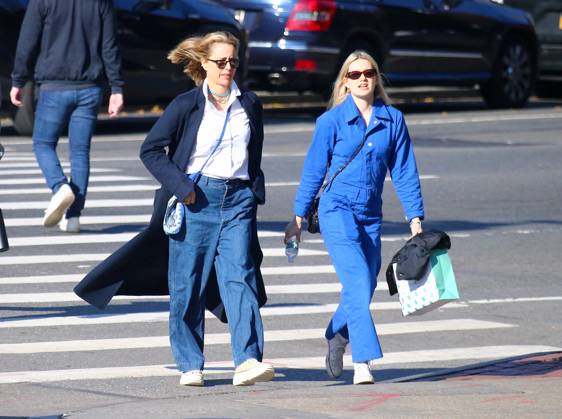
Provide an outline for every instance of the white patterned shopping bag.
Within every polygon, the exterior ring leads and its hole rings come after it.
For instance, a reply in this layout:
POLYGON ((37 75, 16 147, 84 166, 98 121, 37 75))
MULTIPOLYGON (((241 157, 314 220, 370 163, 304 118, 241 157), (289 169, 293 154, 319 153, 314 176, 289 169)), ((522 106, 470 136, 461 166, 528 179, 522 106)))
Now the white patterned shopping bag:
POLYGON ((459 299, 459 295, 454 274, 449 256, 447 250, 437 250, 431 252, 430 258, 428 264, 427 269, 422 278, 418 280, 399 280, 396 275, 396 263, 393 267, 403 315, 419 315, 435 309, 451 301, 459 299))

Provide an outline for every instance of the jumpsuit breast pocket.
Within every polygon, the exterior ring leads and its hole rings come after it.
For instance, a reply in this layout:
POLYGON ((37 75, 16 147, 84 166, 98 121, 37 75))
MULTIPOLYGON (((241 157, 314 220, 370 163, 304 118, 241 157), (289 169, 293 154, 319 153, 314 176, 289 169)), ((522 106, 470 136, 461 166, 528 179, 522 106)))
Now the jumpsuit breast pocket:
POLYGON ((370 179, 375 185, 379 183, 381 176, 384 180, 387 170, 390 151, 388 144, 383 141, 377 143, 369 141, 367 144, 372 143, 367 152, 367 165, 370 169, 370 179))

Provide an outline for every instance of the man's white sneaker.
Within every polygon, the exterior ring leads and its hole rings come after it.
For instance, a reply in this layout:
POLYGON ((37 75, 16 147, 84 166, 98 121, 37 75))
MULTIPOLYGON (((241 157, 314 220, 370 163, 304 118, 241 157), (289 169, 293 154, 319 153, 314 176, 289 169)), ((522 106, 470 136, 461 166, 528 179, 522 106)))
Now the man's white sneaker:
POLYGON ((187 386, 196 386, 200 387, 204 385, 204 378, 202 370, 191 370, 193 371, 182 372, 180 380, 180 385, 187 386))
POLYGON ((348 340, 346 339, 337 332, 332 339, 327 340, 328 346, 328 350, 325 361, 326 369, 329 376, 333 378, 338 378, 342 374, 343 368, 343 357, 348 340))
POLYGON ((68 184, 63 184, 55 194, 53 195, 47 208, 43 220, 43 225, 46 227, 51 227, 56 225, 60 221, 68 207, 74 202, 75 196, 72 190, 68 184))
POLYGON ((235 371, 233 379, 233 385, 238 386, 252 385, 258 382, 262 382, 271 381, 274 377, 274 369, 272 365, 260 362, 252 358, 239 365, 235 371))
POLYGON ((60 222, 59 225, 60 230, 70 233, 78 233, 80 232, 80 228, 79 217, 75 217, 67 218, 63 217, 60 222))
POLYGON ((374 384, 374 378, 370 372, 369 363, 365 362, 363 363, 353 363, 354 367, 354 376, 353 383, 357 385, 358 384, 374 384))

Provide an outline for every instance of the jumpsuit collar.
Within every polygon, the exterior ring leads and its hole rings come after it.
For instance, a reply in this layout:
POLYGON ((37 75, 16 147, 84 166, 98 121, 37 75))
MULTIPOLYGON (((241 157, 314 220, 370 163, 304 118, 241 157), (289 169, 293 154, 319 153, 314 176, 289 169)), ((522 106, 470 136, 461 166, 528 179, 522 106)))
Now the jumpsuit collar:
MULTIPOLYGON (((369 121, 368 130, 372 129, 374 124, 379 123, 376 121, 383 120, 392 122, 393 119, 388 110, 386 105, 378 98, 376 98, 373 104, 373 111, 371 115, 371 121, 369 121)), ((360 112, 352 98, 351 94, 349 94, 343 103, 343 108, 345 120, 350 124, 356 123, 361 117, 360 112)))

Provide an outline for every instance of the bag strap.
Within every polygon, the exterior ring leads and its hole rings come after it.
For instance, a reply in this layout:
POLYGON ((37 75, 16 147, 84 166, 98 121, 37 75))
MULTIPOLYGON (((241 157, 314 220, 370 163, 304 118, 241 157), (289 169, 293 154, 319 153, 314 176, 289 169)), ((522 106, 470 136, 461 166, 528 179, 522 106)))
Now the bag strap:
POLYGON ((192 179, 196 184, 198 180, 205 166, 206 166, 210 159, 217 149, 222 141, 226 128, 227 124, 230 115, 232 104, 227 110, 225 119, 220 135, 215 144, 211 152, 200 169, 195 175, 197 175, 195 179, 192 179))
POLYGON ((328 185, 333 182, 336 177, 344 170, 359 153, 360 151, 363 147, 366 141, 367 137, 367 135, 365 134, 361 143, 355 150, 354 152, 348 161, 334 173, 330 179, 322 186, 321 191, 322 192, 324 192, 328 185))

